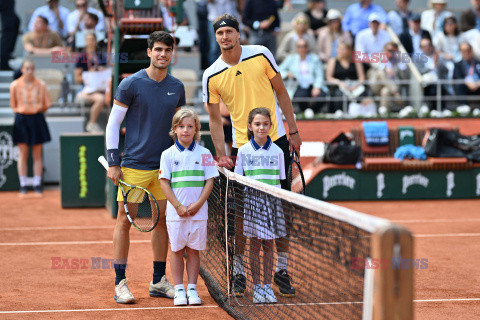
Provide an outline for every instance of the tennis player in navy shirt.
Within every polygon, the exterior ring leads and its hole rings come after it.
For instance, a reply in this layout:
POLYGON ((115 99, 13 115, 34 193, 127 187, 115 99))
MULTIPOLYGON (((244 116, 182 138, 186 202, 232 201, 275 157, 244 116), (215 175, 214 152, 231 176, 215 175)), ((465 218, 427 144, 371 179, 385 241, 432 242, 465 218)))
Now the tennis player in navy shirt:
MULTIPOLYGON (((168 236, 165 217, 166 199, 162 192, 158 178, 159 166, 159 160, 163 151, 169 148, 174 143, 170 137, 169 132, 174 114, 181 106, 185 105, 185 91, 183 83, 166 72, 173 54, 174 40, 170 34, 162 31, 156 31, 149 35, 147 53, 150 58, 150 66, 137 72, 123 80, 118 87, 106 130, 107 160, 109 164, 108 177, 117 185, 120 178, 128 184, 140 186, 148 189, 157 200, 160 210, 160 219, 158 224, 152 232, 151 237, 154 265, 153 279, 149 287, 149 296, 174 298, 174 289, 165 276, 166 262, 168 247, 168 236), (118 147, 120 126, 124 119, 126 123, 125 145, 121 162, 118 147)), ((127 285, 127 280, 125 274, 129 248, 129 232, 131 224, 127 218, 123 205, 123 199, 119 190, 117 197, 118 204, 118 212, 113 239, 114 248, 115 286, 115 299, 117 303, 134 303, 134 298, 127 285)))

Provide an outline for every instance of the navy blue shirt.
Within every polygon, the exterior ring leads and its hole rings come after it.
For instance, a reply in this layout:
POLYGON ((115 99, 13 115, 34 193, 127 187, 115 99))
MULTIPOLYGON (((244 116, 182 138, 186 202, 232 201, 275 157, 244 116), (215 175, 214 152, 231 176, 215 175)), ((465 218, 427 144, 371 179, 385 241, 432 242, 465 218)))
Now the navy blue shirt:
POLYGON ((161 153, 174 143, 169 136, 175 109, 185 105, 185 90, 182 82, 169 74, 162 81, 157 82, 150 78, 144 68, 123 80, 119 85, 115 95, 116 100, 123 103, 129 107, 125 117, 126 129, 125 146, 121 166, 134 169, 149 170, 159 169, 161 153))

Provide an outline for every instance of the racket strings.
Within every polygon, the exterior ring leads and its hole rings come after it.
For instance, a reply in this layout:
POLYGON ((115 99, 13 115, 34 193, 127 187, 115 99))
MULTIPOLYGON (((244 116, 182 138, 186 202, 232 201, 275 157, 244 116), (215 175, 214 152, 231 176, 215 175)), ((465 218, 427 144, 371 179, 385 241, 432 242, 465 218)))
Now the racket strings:
POLYGON ((144 190, 139 188, 133 188, 128 191, 127 196, 127 206, 129 214, 132 219, 135 226, 143 231, 149 231, 153 229, 158 221, 158 210, 156 202, 152 195, 144 190))

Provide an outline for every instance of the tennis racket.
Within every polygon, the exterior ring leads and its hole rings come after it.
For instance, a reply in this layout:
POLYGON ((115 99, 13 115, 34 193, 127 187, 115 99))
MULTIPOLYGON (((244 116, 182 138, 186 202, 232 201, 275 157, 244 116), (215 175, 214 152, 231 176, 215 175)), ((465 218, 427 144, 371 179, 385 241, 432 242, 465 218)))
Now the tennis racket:
MULTIPOLYGON (((119 180, 119 185, 123 197, 124 207, 128 218, 132 225, 138 230, 142 232, 149 232, 155 228, 159 220, 160 212, 156 199, 147 189, 137 186, 128 184, 121 180, 119 180)), ((100 156, 98 160, 108 172, 108 163, 104 156, 100 156)))
POLYGON ((296 193, 305 194, 305 181, 302 169, 301 168, 299 159, 294 149, 292 149, 291 160, 288 169, 287 176, 287 180, 290 186, 291 191, 296 193))

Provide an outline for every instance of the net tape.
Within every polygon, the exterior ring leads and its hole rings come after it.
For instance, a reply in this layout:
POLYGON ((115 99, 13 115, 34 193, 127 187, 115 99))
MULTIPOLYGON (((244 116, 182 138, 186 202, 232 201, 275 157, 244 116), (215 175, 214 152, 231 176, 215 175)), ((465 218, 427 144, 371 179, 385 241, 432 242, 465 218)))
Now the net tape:
MULTIPOLYGON (((212 296, 231 315, 237 319, 362 319, 362 307, 364 284, 364 269, 354 268, 351 258, 366 259, 370 256, 370 239, 372 234, 380 228, 392 225, 388 220, 378 218, 264 184, 220 168, 220 175, 215 181, 213 190, 208 200, 209 214, 207 249, 202 252, 201 274, 212 296), (288 236, 275 239, 274 243, 281 247, 288 247, 288 271, 292 285, 296 291, 294 297, 283 297, 272 279, 271 283, 278 302, 274 304, 253 304, 253 274, 259 274, 261 283, 265 282, 263 268, 263 254, 261 249, 258 255, 253 249, 255 244, 261 246, 258 239, 251 236, 274 238, 286 234, 288 236), (233 256, 240 254, 246 279, 246 289, 243 297, 231 295, 232 277, 239 270, 233 266, 233 256), (256 260, 260 261, 259 269, 252 268, 256 265, 256 260)), ((274 269, 270 272, 274 275, 277 255, 273 253, 274 269)), ((277 252, 275 244, 272 251, 277 252)))

